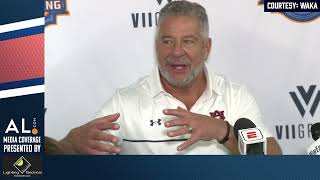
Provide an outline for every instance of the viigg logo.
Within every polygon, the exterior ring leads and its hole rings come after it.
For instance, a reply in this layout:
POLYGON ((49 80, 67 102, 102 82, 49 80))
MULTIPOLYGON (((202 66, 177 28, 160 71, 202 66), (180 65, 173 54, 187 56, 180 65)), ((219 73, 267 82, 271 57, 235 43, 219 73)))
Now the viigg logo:
POLYGON ((310 107, 309 112, 311 115, 313 117, 316 111, 320 101, 320 91, 315 91, 316 89, 316 85, 312 85, 308 88, 307 92, 303 86, 297 86, 298 91, 304 102, 304 104, 300 101, 296 92, 289 92, 291 97, 293 100, 302 117, 304 117, 305 114, 308 107, 310 107), (315 97, 313 101, 310 100, 315 93, 315 97), (311 102, 311 106, 310 104, 311 102))
MULTIPOLYGON (((160 6, 163 0, 157 0, 157 1, 160 6)), ((169 3, 173 0, 167 0, 168 4, 169 3)))
MULTIPOLYGON (((302 117, 306 116, 306 112, 309 112, 312 117, 315 115, 320 99, 320 91, 316 89, 317 85, 312 85, 308 87, 298 86, 297 87, 298 91, 294 91, 290 92, 289 93, 294 103, 302 117)), ((279 140, 284 139, 297 139, 310 138, 311 136, 311 129, 312 123, 307 121, 303 121, 302 123, 296 124, 295 123, 291 124, 277 125, 275 127, 276 135, 279 140)))
MULTIPOLYGON (((159 12, 134 12, 130 14, 132 15, 131 16, 132 22, 134 28, 148 28, 153 27, 158 25, 158 22, 159 12)), ((165 3, 162 2, 166 2, 169 3, 173 1, 174 0, 156 0, 156 3, 160 6, 161 6, 165 3)))

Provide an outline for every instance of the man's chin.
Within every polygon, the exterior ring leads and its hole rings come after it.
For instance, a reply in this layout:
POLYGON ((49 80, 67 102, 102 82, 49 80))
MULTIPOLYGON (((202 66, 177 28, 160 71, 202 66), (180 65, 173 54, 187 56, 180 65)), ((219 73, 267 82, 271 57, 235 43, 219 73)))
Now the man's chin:
POLYGON ((190 75, 190 68, 186 67, 181 69, 177 69, 175 68, 169 67, 167 70, 171 76, 172 77, 179 79, 186 77, 189 73, 190 75))
POLYGON ((183 87, 187 87, 189 83, 187 82, 190 75, 188 74, 190 73, 175 73, 168 71, 164 71, 162 75, 162 72, 161 74, 168 83, 173 86, 176 87, 182 88, 183 87))
POLYGON ((186 76, 180 77, 172 77, 171 75, 170 79, 176 82, 183 82, 187 79, 186 76))
POLYGON ((169 75, 172 80, 179 81, 183 81, 189 77, 190 76, 190 72, 169 72, 169 75))
POLYGON ((169 82, 172 86, 180 88, 187 87, 190 85, 190 81, 186 78, 181 79, 179 78, 171 78, 169 82))

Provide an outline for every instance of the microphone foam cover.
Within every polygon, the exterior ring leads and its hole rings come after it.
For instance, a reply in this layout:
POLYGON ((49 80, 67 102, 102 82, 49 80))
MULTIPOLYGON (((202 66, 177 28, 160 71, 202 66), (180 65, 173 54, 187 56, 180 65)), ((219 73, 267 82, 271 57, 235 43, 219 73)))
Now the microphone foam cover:
POLYGON ((257 126, 250 120, 246 118, 241 118, 237 120, 234 126, 234 134, 237 140, 238 140, 238 131, 243 129, 254 128, 257 126))

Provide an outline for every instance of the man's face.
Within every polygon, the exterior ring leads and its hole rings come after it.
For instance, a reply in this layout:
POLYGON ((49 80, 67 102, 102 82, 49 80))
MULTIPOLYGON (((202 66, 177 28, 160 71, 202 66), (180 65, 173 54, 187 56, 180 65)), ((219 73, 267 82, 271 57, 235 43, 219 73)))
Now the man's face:
POLYGON ((175 87, 186 87, 192 83, 195 78, 203 71, 204 63, 210 51, 211 45, 211 39, 204 39, 201 35, 200 26, 198 18, 189 16, 169 16, 162 20, 160 28, 158 38, 156 42, 156 47, 160 73, 165 80, 170 84, 175 87))

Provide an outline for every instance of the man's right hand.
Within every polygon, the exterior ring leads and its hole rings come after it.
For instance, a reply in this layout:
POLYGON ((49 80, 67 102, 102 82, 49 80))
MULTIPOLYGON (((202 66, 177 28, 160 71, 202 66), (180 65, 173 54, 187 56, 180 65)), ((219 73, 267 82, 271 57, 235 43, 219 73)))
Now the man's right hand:
POLYGON ((121 127, 115 121, 119 118, 120 114, 116 113, 105 117, 98 118, 83 125, 79 127, 72 129, 65 138, 60 141, 61 144, 67 152, 67 154, 85 154, 98 155, 113 154, 121 152, 121 148, 115 145, 119 140, 119 138, 110 134, 106 134, 103 130, 117 130, 121 127))

